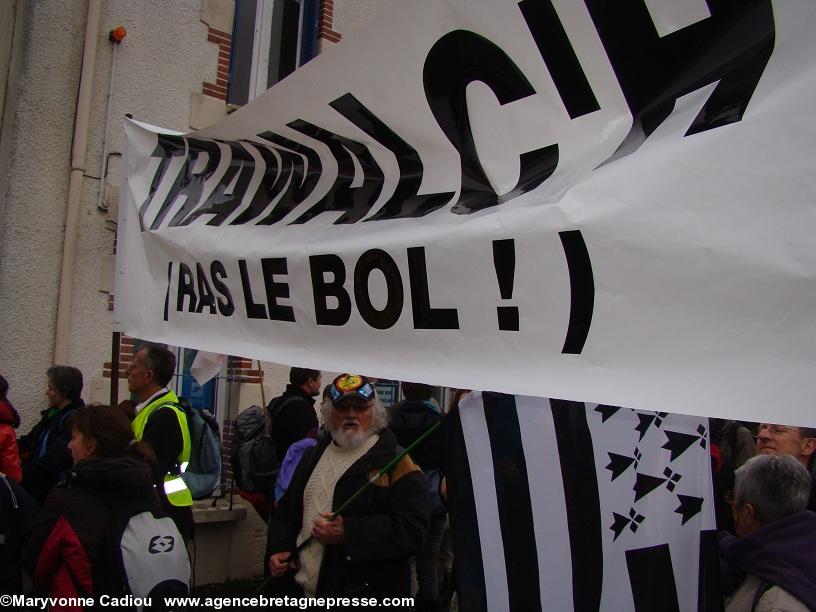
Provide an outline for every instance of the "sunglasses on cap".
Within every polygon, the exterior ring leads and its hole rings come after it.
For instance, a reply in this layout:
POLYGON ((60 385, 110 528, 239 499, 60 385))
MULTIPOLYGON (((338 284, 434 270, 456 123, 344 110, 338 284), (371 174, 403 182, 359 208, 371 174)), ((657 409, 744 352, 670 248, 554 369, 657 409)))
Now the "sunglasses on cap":
POLYGON ((375 391, 372 385, 366 377, 359 375, 343 374, 334 379, 329 390, 330 399, 335 406, 342 400, 346 398, 353 397, 361 398, 367 402, 374 397, 375 391))

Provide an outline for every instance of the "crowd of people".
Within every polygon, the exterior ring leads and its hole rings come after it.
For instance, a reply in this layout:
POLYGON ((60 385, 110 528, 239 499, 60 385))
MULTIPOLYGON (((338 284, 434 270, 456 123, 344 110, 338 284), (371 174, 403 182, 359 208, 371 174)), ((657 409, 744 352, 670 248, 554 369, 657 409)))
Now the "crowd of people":
MULTIPOLYGON (((23 593, 24 585, 21 569, 30 579, 32 594, 46 597, 73 598, 126 594, 135 590, 137 582, 145 583, 145 576, 136 576, 127 565, 124 538, 125 530, 131 538, 135 515, 148 527, 167 515, 173 521, 160 523, 162 536, 169 544, 175 536, 181 545, 192 535, 192 498, 174 485, 191 450, 185 415, 175 406, 179 399, 167 387, 175 371, 175 355, 160 345, 147 345, 138 352, 127 372, 129 389, 139 403, 128 402, 121 407, 86 405, 81 398, 84 378, 79 368, 55 365, 46 372, 48 406, 30 432, 18 438, 14 432, 21 420, 8 397, 9 384, 0 376, 0 467, 2 471, 3 561, 3 593, 23 593)), ((184 588, 173 587, 168 593, 186 593, 190 575, 186 553, 177 573, 184 588)))
MULTIPOLYGON (((274 446, 275 489, 243 493, 268 524, 264 586, 269 595, 388 597, 414 596, 416 610, 448 610, 455 588, 449 524, 457 519, 454 499, 448 504, 443 425, 449 420, 437 400, 437 388, 414 382, 401 383, 403 399, 388 408, 381 403, 374 381, 362 375, 343 374, 324 386, 321 371, 292 367, 287 388, 264 407, 264 432, 274 446)), ((26 587, 20 570, 25 570, 34 594, 56 597, 126 593, 129 576, 112 542, 119 542, 129 520, 138 513, 172 519, 173 531, 184 544, 194 537, 193 500, 181 477, 192 446, 186 415, 170 385, 176 367, 174 354, 158 344, 141 347, 126 372, 133 401, 114 407, 82 403, 83 373, 71 366, 55 366, 46 371, 48 407, 26 435, 16 438, 20 417, 9 399, 9 383, 0 375, 0 459, 3 529, 1 587, 3 593, 20 593, 26 587)), ((813 485, 816 429, 775 424, 754 424, 711 419, 710 447, 721 560, 720 571, 726 612, 816 610, 816 566, 812 539, 816 537, 816 489, 813 485)), ((451 395, 447 414, 453 414, 465 390, 451 395)))

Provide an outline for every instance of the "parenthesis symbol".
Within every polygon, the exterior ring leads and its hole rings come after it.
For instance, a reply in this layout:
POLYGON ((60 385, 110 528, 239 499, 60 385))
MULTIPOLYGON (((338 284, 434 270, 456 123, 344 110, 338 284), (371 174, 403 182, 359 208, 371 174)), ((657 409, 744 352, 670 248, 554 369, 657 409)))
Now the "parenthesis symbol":
POLYGON ((579 229, 559 232, 567 263, 570 280, 570 312, 568 328, 561 354, 581 354, 589 333, 593 314, 595 289, 591 262, 586 244, 579 229))

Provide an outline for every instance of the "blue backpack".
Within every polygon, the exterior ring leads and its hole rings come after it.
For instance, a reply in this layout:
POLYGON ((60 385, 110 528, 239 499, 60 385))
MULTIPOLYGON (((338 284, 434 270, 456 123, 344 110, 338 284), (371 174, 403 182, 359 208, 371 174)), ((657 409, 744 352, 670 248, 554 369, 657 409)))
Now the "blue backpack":
POLYGON ((218 425, 213 416, 209 411, 193 408, 185 398, 180 398, 179 403, 175 405, 186 414, 191 444, 191 450, 189 462, 182 471, 181 477, 190 491, 194 500, 207 499, 220 484, 222 464, 221 449, 221 441, 218 425))

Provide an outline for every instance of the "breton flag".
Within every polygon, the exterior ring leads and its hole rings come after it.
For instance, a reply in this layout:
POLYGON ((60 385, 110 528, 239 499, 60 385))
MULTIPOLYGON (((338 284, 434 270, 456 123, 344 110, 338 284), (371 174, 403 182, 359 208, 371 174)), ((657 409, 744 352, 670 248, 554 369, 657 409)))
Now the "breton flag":
POLYGON ((445 462, 461 610, 507 611, 681 611, 722 609, 716 586, 718 580, 712 483, 707 419, 542 398, 477 392, 470 394, 446 420, 445 462))

